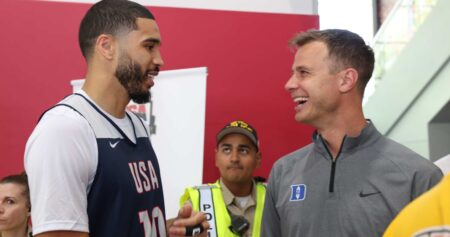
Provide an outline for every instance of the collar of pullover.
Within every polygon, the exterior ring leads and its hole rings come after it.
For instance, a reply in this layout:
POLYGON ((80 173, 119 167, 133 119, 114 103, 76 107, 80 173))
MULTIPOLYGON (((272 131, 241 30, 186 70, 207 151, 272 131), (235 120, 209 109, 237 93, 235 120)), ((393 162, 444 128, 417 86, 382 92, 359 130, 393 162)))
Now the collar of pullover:
MULTIPOLYGON (((363 129, 359 135, 355 137, 345 136, 342 144, 339 153, 351 151, 371 144, 381 136, 381 135, 370 120, 367 120, 367 125, 363 129)), ((317 130, 313 134, 312 138, 315 148, 322 152, 327 152, 326 142, 324 138, 319 134, 318 135, 317 130)))

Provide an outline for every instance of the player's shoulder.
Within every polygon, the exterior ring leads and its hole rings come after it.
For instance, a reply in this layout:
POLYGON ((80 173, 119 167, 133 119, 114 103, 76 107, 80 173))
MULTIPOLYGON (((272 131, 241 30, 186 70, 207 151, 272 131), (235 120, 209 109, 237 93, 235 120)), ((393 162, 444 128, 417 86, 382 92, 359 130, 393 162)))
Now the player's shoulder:
POLYGON ((38 127, 48 127, 56 129, 61 129, 65 130, 78 127, 82 127, 89 126, 89 124, 85 118, 81 114, 75 110, 69 107, 63 106, 55 106, 49 110, 44 113, 38 122, 38 127))

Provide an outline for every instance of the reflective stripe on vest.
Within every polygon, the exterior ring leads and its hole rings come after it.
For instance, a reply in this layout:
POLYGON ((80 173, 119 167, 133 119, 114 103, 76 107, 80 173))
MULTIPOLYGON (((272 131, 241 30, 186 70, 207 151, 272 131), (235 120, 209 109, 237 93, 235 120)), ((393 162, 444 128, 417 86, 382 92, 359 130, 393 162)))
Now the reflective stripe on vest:
MULTIPOLYGON (((182 206, 189 200, 190 200, 195 211, 202 211, 206 213, 210 226, 208 237, 225 237, 238 236, 230 231, 229 227, 231 224, 231 219, 225 204, 220 187, 219 180, 215 183, 186 189, 184 194, 180 199, 180 205, 182 206)), ((256 183, 256 206, 253 224, 252 237, 259 237, 264 205, 266 187, 261 183, 256 183)))
POLYGON ((211 186, 206 186, 208 187, 202 187, 198 188, 198 190, 200 194, 199 203, 200 211, 206 213, 207 219, 208 221, 210 226, 208 232, 208 237, 217 237, 217 230, 215 217, 214 212, 214 207, 213 198, 211 190, 211 186))

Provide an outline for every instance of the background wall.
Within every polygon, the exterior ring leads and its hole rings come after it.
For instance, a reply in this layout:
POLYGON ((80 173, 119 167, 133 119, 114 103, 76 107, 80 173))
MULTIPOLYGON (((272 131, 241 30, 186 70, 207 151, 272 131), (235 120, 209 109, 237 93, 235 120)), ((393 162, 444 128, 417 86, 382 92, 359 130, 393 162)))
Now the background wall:
MULTIPOLYGON (((206 105, 203 182, 212 182, 220 175, 214 165, 215 134, 222 126, 231 120, 244 119, 256 128, 260 137, 263 157, 263 164, 257 175, 267 177, 273 162, 281 156, 310 142, 311 129, 294 121, 294 104, 282 87, 290 75, 293 55, 287 45, 288 40, 297 32, 312 28, 318 28, 318 16, 282 13, 264 13, 193 9, 169 7, 151 7, 162 32, 163 42, 162 53, 166 64, 162 70, 207 66, 208 70, 206 105)), ((65 96, 71 93, 70 80, 83 78, 86 67, 78 48, 77 37, 79 21, 91 4, 77 3, 45 2, 16 0, 0 1, 0 26, 2 30, 0 40, 0 66, 2 90, 0 97, 0 134, 0 149, 2 153, 0 157, 0 176, 21 171, 23 167, 23 155, 25 143, 42 111, 51 106, 65 96)))
POLYGON ((450 153, 450 134, 448 129, 450 122, 449 110, 450 98, 450 46, 448 42, 450 38, 450 29, 448 25, 450 18, 450 1, 444 0, 438 0, 428 16, 398 56, 396 60, 383 76, 376 86, 376 90, 365 105, 364 109, 369 118, 373 119, 378 128, 383 134, 406 146, 425 157, 433 161, 445 155, 450 153), (429 149, 437 149, 433 152, 429 149))

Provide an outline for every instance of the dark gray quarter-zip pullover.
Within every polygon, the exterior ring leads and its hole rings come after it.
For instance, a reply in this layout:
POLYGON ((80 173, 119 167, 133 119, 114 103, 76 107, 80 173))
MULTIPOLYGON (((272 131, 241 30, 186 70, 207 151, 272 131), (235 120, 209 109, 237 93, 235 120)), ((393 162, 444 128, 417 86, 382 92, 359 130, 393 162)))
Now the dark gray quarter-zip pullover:
POLYGON ((282 158, 275 163, 270 174, 263 217, 262 232, 262 237, 360 237, 381 236, 391 221, 403 207, 415 198, 435 185, 442 177, 442 172, 432 163, 405 147, 381 135, 370 121, 358 137, 345 137, 337 158, 333 161, 326 144, 318 133, 313 135, 313 143, 282 158))

